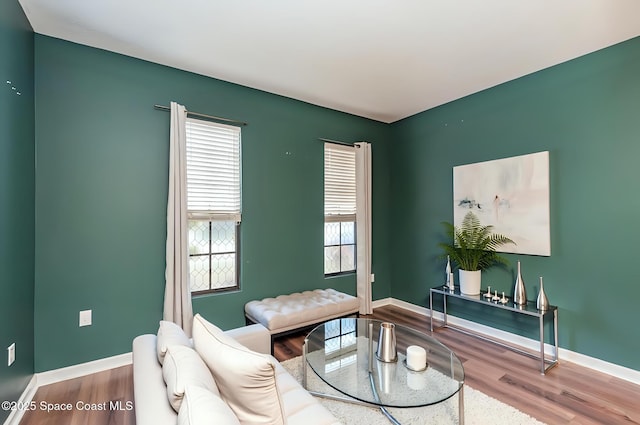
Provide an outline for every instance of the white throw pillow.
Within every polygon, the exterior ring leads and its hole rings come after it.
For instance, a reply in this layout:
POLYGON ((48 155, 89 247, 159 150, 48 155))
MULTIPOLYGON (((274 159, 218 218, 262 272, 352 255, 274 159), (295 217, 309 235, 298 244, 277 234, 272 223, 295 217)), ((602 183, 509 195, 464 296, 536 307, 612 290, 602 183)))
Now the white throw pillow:
POLYGON ((165 357, 162 370, 167 389, 167 393, 168 399, 174 410, 179 411, 185 392, 185 388, 189 385, 194 385, 203 387, 219 396, 219 391, 211 373, 207 366, 198 354, 192 348, 176 345, 168 347, 165 357))
POLYGON ((232 339, 221 330, 197 314, 194 318, 193 325, 193 337, 195 349, 205 362, 213 374, 223 400, 227 402, 241 423, 247 425, 281 425, 285 423, 285 417, 282 400, 276 384, 275 371, 276 365, 271 356, 253 352, 232 339))
POLYGON ((240 425, 240 423, 229 406, 218 396, 204 388, 195 386, 188 386, 186 389, 184 399, 178 414, 177 425, 240 425))
POLYGON ((181 327, 174 323, 169 321, 160 321, 157 337, 157 351, 158 361, 162 364, 168 347, 174 345, 180 345, 189 347, 193 347, 189 338, 181 327))

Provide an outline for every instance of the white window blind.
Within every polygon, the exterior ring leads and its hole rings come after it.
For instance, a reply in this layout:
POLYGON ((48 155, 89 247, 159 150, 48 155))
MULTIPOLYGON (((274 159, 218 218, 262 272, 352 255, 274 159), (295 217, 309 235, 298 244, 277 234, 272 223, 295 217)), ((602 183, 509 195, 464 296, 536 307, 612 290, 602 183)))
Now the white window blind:
POLYGON ((340 145, 332 143, 325 143, 325 164, 324 191, 325 221, 355 221, 356 217, 356 182, 355 159, 355 147, 340 145))
POLYGON ((235 221, 240 223, 241 217, 241 180, 240 157, 240 128, 206 121, 187 118, 186 122, 187 150, 187 203, 188 215, 190 219, 201 219, 235 221))

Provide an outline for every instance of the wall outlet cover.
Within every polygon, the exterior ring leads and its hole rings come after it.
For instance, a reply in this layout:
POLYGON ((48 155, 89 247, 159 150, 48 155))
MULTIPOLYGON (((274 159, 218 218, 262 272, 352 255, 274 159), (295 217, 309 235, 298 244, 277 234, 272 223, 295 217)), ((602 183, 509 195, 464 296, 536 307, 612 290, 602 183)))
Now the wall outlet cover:
POLYGON ((13 343, 7 348, 8 356, 8 366, 10 366, 14 363, 15 359, 15 343, 13 343))
POLYGON ((92 323, 92 310, 84 310, 79 312, 79 326, 81 327, 86 326, 90 326, 92 323))

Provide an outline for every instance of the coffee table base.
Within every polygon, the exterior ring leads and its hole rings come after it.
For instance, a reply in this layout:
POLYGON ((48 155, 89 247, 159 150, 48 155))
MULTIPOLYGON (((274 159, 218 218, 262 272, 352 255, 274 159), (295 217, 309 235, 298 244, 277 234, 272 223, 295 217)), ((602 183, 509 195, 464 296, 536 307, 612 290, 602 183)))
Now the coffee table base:
MULTIPOLYGON (((380 410, 391 423, 395 425, 401 425, 401 423, 387 410, 385 406, 376 405, 348 397, 329 394, 308 390, 307 385, 307 368, 308 366, 306 362, 306 347, 303 347, 303 359, 302 366, 303 386, 311 395, 336 401, 345 402, 370 407, 375 406, 379 407, 380 410)), ((464 383, 458 391, 459 415, 459 425, 464 425, 464 383)), ((369 372, 369 377, 372 389, 376 393, 372 372, 369 372)), ((378 398, 377 393, 374 397, 378 398)))
MULTIPOLYGON (((355 404, 370 407, 372 406, 372 404, 360 401, 355 399, 317 392, 313 391, 309 391, 310 394, 314 396, 325 398, 337 401, 355 404)), ((381 411, 389 420, 389 421, 395 425, 402 425, 391 414, 384 406, 378 406, 381 411)))

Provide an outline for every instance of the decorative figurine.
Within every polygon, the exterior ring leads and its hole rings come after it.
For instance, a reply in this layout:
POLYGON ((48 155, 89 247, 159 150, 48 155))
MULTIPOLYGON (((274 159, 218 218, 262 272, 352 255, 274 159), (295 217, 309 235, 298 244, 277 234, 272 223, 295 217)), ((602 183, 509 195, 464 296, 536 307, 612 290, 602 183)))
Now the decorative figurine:
POLYGON ((487 292, 484 295, 485 298, 492 298, 492 295, 490 289, 492 287, 488 286, 487 292))
POLYGON ((502 299, 501 297, 500 301, 502 304, 506 304, 508 302, 508 298, 505 297, 505 293, 503 290, 502 295, 502 299))
POLYGON ((492 298, 493 301, 497 301, 501 298, 497 295, 497 290, 495 290, 494 296, 492 298))

